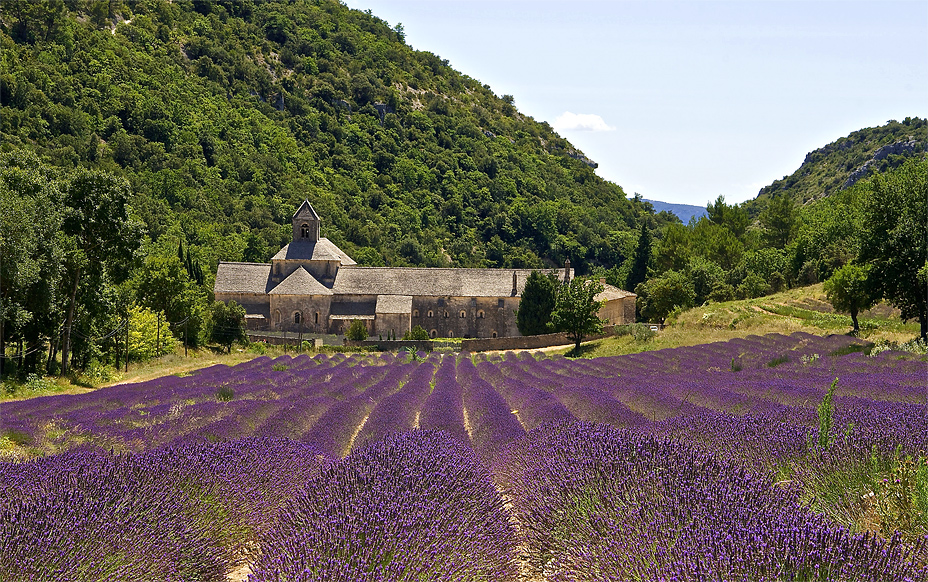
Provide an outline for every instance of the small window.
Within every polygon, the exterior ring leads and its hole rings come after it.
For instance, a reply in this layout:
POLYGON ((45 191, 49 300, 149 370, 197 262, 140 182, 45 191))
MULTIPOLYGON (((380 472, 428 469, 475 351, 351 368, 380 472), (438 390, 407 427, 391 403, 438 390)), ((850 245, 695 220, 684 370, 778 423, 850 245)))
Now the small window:
POLYGON ((319 323, 319 313, 317 312, 315 312, 314 317, 314 323, 317 324, 319 323))
POLYGON ((446 311, 444 313, 444 318, 448 318, 449 317, 449 313, 450 312, 446 311))
POLYGON ((413 313, 413 317, 419 318, 419 310, 414 310, 413 313))
POLYGON ((497 333, 498 332, 494 331, 493 330, 491 338, 497 338, 498 336, 497 337, 497 333))
POLYGON ((301 321, 301 316, 300 312, 295 312, 293 318, 293 320, 295 324, 299 324, 301 321))
POLYGON ((309 238, 310 236, 310 229, 308 224, 305 223, 301 225, 301 238, 309 238))
POLYGON ((454 332, 451 330, 449 330, 448 334, 448 338, 453 338, 454 336, 454 332))
POLYGON ((280 324, 281 320, 281 314, 279 310, 275 310, 275 322, 276 324, 280 324))
POLYGON ((430 332, 430 337, 432 338, 436 338, 438 333, 436 329, 432 329, 430 332))
POLYGON ((498 299, 498 308, 503 308, 505 305, 504 299, 498 299))
POLYGON ((483 310, 479 310, 477 314, 478 319, 482 319, 485 317, 485 313, 483 310))
POLYGON ((466 316, 466 312, 465 310, 461 310, 460 313, 460 318, 465 318, 466 316))
POLYGON ((433 311, 431 310, 430 309, 427 313, 427 317, 430 318, 434 317, 433 316, 433 311))

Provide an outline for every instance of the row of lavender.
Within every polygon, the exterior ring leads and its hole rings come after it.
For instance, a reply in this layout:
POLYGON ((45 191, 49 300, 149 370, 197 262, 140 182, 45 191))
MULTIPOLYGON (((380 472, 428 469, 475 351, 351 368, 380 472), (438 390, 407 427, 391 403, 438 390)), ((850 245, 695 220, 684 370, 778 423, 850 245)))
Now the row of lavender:
MULTIPOLYGON (((249 553, 228 540, 243 538, 258 544, 258 580, 363 579, 361 572, 370 579, 508 579, 515 543, 527 544, 534 566, 555 579, 578 579, 577 564, 602 561, 589 579, 666 578, 696 579, 723 558, 760 565, 760 554, 737 541, 720 546, 710 519, 693 547, 680 545, 682 554, 666 549, 656 570, 616 570, 601 533, 554 556, 532 531, 551 532, 554 517, 562 531, 588 531, 587 518, 601 525, 615 519, 615 502, 629 496, 622 472, 594 458, 584 466, 596 475, 597 501, 589 505, 587 492, 570 489, 583 480, 564 469, 562 485, 547 483, 541 490, 552 498, 540 505, 531 487, 544 482, 531 472, 550 473, 553 466, 541 461, 562 458, 571 447, 547 436, 553 426, 574 427, 619 441, 667 450, 666 464, 685 468, 683 480, 659 481, 652 493, 666 497, 664 506, 635 510, 641 519, 657 519, 673 532, 689 531, 696 514, 679 512, 696 506, 681 493, 689 482, 700 492, 732 471, 757 470, 757 487, 739 484, 734 497, 748 500, 783 467, 802 467, 809 479, 876 457, 882 463, 893 453, 923 454, 928 438, 924 362, 831 353, 847 351, 848 338, 814 338, 774 336, 664 352, 660 358, 645 355, 581 362, 538 360, 524 353, 484 361, 431 355, 425 363, 407 363, 394 357, 261 359, 232 369, 216 367, 187 378, 171 378, 132 387, 117 387, 41 405, 39 400, 3 406, 0 412, 23 429, 46 433, 48 425, 77 441, 138 451, 171 444, 170 452, 204 446, 202 441, 257 435, 283 436, 309 443, 304 463, 311 468, 358 450, 340 463, 327 464, 323 480, 285 479, 271 498, 278 502, 294 499, 273 527, 255 525, 247 510, 229 525, 221 521, 248 503, 222 503, 222 495, 199 484, 217 481, 151 469, 152 452, 130 457, 170 482, 149 487, 163 498, 165 487, 179 489, 194 500, 170 515, 199 515, 207 534, 171 533, 169 538, 191 540, 183 547, 216 549, 198 562, 231 564, 249 553), (816 407, 833 376, 856 378, 859 384, 841 380, 831 448, 816 448, 816 407), (524 540, 504 528, 484 539, 472 533, 508 517, 486 485, 487 466, 509 493, 524 540), (716 561, 686 563, 684 557, 700 544, 722 547, 716 561), (447 503, 437 515, 462 519, 432 523, 420 534, 409 523, 422 523, 439 499, 447 503), (576 424, 576 419, 631 428, 623 434, 576 424), (537 456, 518 453, 541 438, 551 449, 537 456), (503 552, 476 559, 476 539, 503 552), (457 505, 468 498, 485 499, 476 515, 457 505), (707 471, 706 456, 697 449, 714 451, 711 461, 727 469, 707 471), (441 438, 430 432, 407 433, 411 428, 442 429, 441 438), (667 435, 697 446, 680 447, 666 442, 667 435), (351 531, 357 536, 330 538, 331 531, 351 531), (371 485, 379 480, 396 481, 396 488, 371 485), (737 373, 721 363, 742 360, 737 373), (578 520, 563 517, 574 503, 578 520), (465 481, 450 478, 465 469, 465 481), (47 414, 49 404, 58 408, 58 415, 47 414), (410 548, 429 548, 427 557, 410 548), (364 497, 373 486, 381 494, 364 497)), ((845 557, 804 560, 778 578, 769 570, 727 570, 728 579, 801 579, 805 567, 831 573, 822 579, 920 579, 915 566, 918 543, 857 538, 836 526, 806 521, 793 523, 793 542, 812 545, 830 556, 839 546, 845 557), (868 570, 852 564, 874 562, 874 556, 885 556, 881 567, 868 570)), ((41 541, 56 550, 72 533, 30 542, 20 536, 35 509, 21 504, 0 518, 12 541, 7 549, 14 558, 41 541)), ((799 489, 767 502, 774 513, 795 514, 799 489)), ((136 543, 110 570, 112 579, 142 579, 128 566, 136 543)), ((10 476, 22 473, 21 483, 34 480, 24 468, 71 460, 65 455, 34 463, 3 466, 10 476)), ((756 539, 773 540, 788 554, 799 549, 768 531, 756 539)), ((85 463, 76 473, 97 474, 101 464, 85 463)), ((141 482, 132 481, 118 490, 146 492, 141 482)), ((74 500, 74 491, 64 488, 62 511, 74 500)), ((653 538, 636 539, 628 548, 656 543, 653 538)), ((766 554, 769 564, 783 558, 779 550, 766 554)), ((275 516, 279 506, 263 508, 261 515, 275 516)), ((648 465, 647 472, 660 474, 668 468, 648 465)), ((158 531, 179 532, 170 522, 158 531)), ((107 513, 95 505, 88 515, 107 513)))
POLYGON ((923 582, 928 579, 928 548, 922 542, 852 533, 804 507, 797 491, 676 442, 659 439, 640 431, 566 420, 537 427, 502 450, 490 470, 460 441, 444 431, 415 431, 391 435, 340 460, 328 461, 315 449, 288 439, 239 439, 219 444, 196 444, 144 453, 113 456, 91 451, 70 452, 27 463, 0 465, 0 570, 4 580, 83 581, 194 580, 222 582, 239 564, 251 564, 250 582, 393 581, 515 581, 524 576, 556 581, 691 580, 798 580, 923 582))

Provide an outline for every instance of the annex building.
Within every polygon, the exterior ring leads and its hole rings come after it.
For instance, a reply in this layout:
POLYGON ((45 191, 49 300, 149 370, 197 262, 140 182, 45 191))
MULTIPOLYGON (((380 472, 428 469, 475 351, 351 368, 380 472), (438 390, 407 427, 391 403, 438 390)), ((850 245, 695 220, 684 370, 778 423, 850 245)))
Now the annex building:
MULTIPOLYGON (((292 240, 267 263, 220 262, 214 287, 215 299, 222 301, 234 300, 245 308, 247 325, 250 330, 300 332, 308 334, 344 334, 352 320, 364 320, 370 335, 401 338, 405 332, 418 325, 425 329, 432 338, 447 337, 482 338, 519 336, 515 315, 530 269, 361 267, 332 242, 320 236, 321 219, 308 201, 304 201, 292 218, 292 240)), ((597 298, 606 301, 599 315, 610 324, 634 323, 636 295, 608 285, 597 298)), ((574 275, 568 261, 563 269, 555 270, 559 279, 567 281, 574 275)))

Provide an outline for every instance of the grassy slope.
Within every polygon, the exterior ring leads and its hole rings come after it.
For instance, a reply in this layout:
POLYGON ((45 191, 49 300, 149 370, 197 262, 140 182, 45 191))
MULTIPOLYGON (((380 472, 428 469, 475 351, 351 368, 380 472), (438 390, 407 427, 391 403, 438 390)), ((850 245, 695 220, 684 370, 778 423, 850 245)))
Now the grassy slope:
MULTIPOLYGON (((603 339, 587 343, 582 349, 584 357, 597 357, 621 355, 659 349, 688 346, 754 335, 773 333, 787 334, 799 331, 820 335, 848 333, 852 328, 850 316, 834 313, 825 296, 822 283, 759 298, 712 304, 694 308, 680 314, 661 332, 653 339, 647 342, 636 341, 630 336, 603 339)), ((907 341, 917 334, 917 323, 901 323, 896 311, 883 303, 860 315, 861 337, 874 342, 881 340, 894 342, 907 341)), ((554 353, 565 353, 568 349, 561 349, 554 353)))

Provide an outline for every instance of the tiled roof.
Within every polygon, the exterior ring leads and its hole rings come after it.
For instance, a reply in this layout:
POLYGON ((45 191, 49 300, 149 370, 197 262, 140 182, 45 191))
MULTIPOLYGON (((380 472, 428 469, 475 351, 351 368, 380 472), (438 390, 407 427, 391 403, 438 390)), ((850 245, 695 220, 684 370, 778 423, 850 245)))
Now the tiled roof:
POLYGON ((379 314, 411 314, 413 297, 409 295, 378 295, 375 312, 379 314))
POLYGON ((269 294, 282 295, 332 295, 332 291, 323 285, 318 281, 307 271, 303 267, 299 267, 278 285, 269 292, 269 294))
POLYGON ((635 294, 618 288, 608 284, 604 284, 604 291, 596 295, 595 300, 600 301, 610 301, 627 297, 636 297, 635 294))
POLYGON ((324 237, 315 242, 298 240, 290 243, 282 248, 271 260, 309 260, 332 261, 336 260, 340 261, 342 266, 355 265, 355 261, 353 260, 333 243, 324 237))
MULTIPOLYGON (((339 269, 332 289, 335 294, 367 294, 390 295, 470 297, 513 297, 513 273, 516 274, 516 296, 520 296, 526 281, 532 270, 524 269, 408 268, 383 267, 352 267, 339 269)), ((559 279, 563 279, 563 268, 556 271, 559 279)))
POLYGON ((214 293, 223 293, 266 294, 268 289, 271 264, 232 262, 219 262, 214 288, 214 293))

